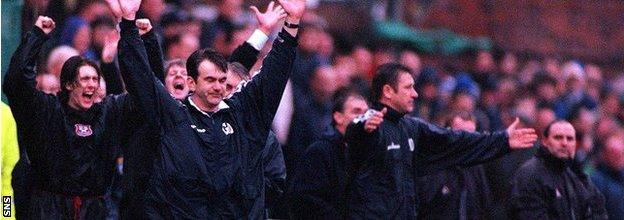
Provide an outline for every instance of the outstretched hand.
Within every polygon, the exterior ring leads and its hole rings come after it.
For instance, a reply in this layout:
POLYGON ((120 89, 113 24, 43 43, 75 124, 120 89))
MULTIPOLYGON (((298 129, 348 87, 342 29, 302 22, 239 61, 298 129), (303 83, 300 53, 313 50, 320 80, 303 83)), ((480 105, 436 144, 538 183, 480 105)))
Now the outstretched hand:
POLYGON ((255 14, 259 24, 259 29, 264 33, 268 35, 271 33, 275 26, 279 21, 287 16, 286 11, 279 4, 276 8, 273 0, 269 4, 265 13, 261 13, 256 6, 251 6, 250 8, 255 14))
POLYGON ((517 128, 520 119, 516 118, 514 122, 507 128, 507 132, 509 137, 509 145, 511 149, 520 149, 532 147, 534 143, 538 137, 534 129, 530 128, 517 128))
POLYGON ((46 16, 38 16, 38 18, 35 23, 35 26, 39 28, 46 34, 48 34, 54 30, 55 26, 55 22, 50 18, 46 16))

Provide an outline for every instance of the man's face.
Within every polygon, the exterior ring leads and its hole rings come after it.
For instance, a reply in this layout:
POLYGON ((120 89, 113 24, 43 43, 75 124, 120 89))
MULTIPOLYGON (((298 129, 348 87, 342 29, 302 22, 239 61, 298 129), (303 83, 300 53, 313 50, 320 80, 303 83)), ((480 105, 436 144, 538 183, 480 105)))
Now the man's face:
POLYGON ((227 77, 225 92, 225 97, 230 97, 237 88, 239 84, 242 80, 238 75, 228 70, 227 77))
POLYGON ((401 113, 408 113, 413 111, 414 105, 414 99, 418 97, 418 95, 414 88, 414 79, 409 73, 405 72, 401 72, 398 77, 396 89, 389 85, 384 85, 390 87, 388 95, 389 99, 389 105, 396 110, 401 113))
POLYGON ((66 85, 66 88, 69 92, 69 99, 68 104, 72 107, 79 110, 88 110, 94 103, 96 99, 97 93, 99 86, 100 78, 96 71, 96 69, 89 65, 85 65, 80 67, 78 72, 79 72, 74 83, 66 85))
POLYGON ((548 150, 552 155, 558 158, 574 158, 575 153, 576 149, 576 142, 575 129, 570 123, 566 122, 558 122, 550 126, 550 131, 548 136, 542 139, 542 143, 548 150))
POLYGON ((368 106, 366 102, 362 98, 351 96, 345 101, 342 112, 335 112, 333 116, 334 116, 334 121, 336 122, 336 126, 339 131, 344 134, 347 126, 356 117, 363 114, 368 110, 368 106))
POLYGON ((458 116, 454 117, 451 123, 451 128, 457 130, 461 130, 471 132, 475 132, 476 130, 476 125, 475 121, 469 120, 465 120, 460 117, 456 117, 458 116))
POLYGON ((188 78, 187 72, 185 67, 179 65, 175 65, 170 67, 165 78, 165 86, 168 92, 176 99, 181 100, 187 97, 189 92, 189 86, 187 85, 189 77, 188 78))
POLYGON ((195 93, 204 107, 213 108, 217 106, 224 99, 227 78, 227 74, 219 69, 215 64, 207 60, 203 60, 200 64, 198 68, 199 72, 196 82, 196 86, 195 93))
POLYGON ((56 95, 60 90, 60 84, 59 79, 55 75, 49 74, 41 74, 36 77, 37 84, 36 88, 41 91, 47 94, 49 94, 56 95))

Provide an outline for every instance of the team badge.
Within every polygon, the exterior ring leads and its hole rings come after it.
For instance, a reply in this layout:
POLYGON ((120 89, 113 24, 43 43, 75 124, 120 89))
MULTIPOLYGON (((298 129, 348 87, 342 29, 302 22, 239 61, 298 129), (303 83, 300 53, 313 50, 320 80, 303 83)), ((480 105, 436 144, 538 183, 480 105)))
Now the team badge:
POLYGON ((93 134, 93 132, 90 125, 76 124, 75 125, 75 132, 77 136, 83 137, 87 137, 93 134))
POLYGON ((222 125, 222 130, 226 135, 233 134, 234 132, 234 131, 232 127, 229 123, 225 123, 225 121, 222 125))

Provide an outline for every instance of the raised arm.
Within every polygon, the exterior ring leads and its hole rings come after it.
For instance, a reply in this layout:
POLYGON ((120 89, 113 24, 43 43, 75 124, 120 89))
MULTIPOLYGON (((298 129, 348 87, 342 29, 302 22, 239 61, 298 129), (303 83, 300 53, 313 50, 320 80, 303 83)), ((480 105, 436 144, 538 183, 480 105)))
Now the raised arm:
MULTIPOLYGON (((120 68, 127 90, 138 110, 147 122, 157 127, 159 126, 160 112, 160 107, 159 103, 160 99, 163 95, 161 90, 164 90, 161 83, 157 81, 153 74, 149 63, 144 44, 139 35, 139 31, 134 22, 135 14, 138 9, 141 2, 140 0, 125 0, 118 2, 120 6, 122 14, 123 19, 120 24, 121 32, 121 36, 118 47, 120 68)), ((110 2, 115 0, 107 0, 110 2)))
POLYGON ((164 58, 162 48, 160 45, 157 34, 153 30, 151 23, 148 19, 136 19, 136 25, 139 30, 139 33, 145 45, 148 57, 149 62, 155 76, 164 84, 165 75, 166 75, 164 68, 164 58))
POLYGON ((121 77, 118 65, 118 61, 116 59, 118 49, 118 43, 120 38, 118 30, 115 30, 108 33, 105 37, 105 41, 104 46, 102 50, 102 56, 100 67, 103 73, 107 91, 107 95, 118 95, 124 93, 124 86, 123 81, 121 77))
MULTIPOLYGON (((273 47, 263 62, 263 66, 259 74, 244 88, 239 93, 235 93, 232 102, 238 102, 246 113, 254 116, 261 124, 264 129, 267 133, 279 104, 281 97, 292 68, 295 55, 295 49, 297 45, 297 28, 288 27, 284 26, 283 30, 278 34, 278 38, 274 42, 273 47)), ((305 0, 291 0, 289 1, 280 1, 280 2, 293 21, 298 22, 305 9, 305 0)))
POLYGON ((38 110, 45 111, 44 107, 55 101, 55 98, 49 97, 36 89, 36 73, 35 69, 42 46, 47 39, 50 32, 54 29, 55 25, 54 21, 48 17, 43 16, 39 16, 33 29, 24 35, 20 44, 12 56, 8 71, 3 82, 2 88, 8 99, 10 106, 17 121, 21 124, 26 122, 35 120, 26 120, 37 115, 38 110))
POLYGON ((259 26, 253 33, 246 42, 237 47, 227 61, 241 63, 246 69, 250 70, 257 61, 257 57, 260 51, 264 46, 268 39, 269 36, 281 19, 285 18, 286 14, 283 8, 280 6, 275 7, 273 0, 269 4, 265 13, 261 13, 255 6, 250 6, 251 10, 255 13, 259 26))
POLYGON ((519 122, 515 122, 505 131, 495 132, 491 134, 487 134, 458 131, 442 128, 415 118, 412 122, 417 131, 419 147, 416 156, 420 164, 416 165, 419 169, 419 175, 425 175, 454 166, 467 166, 487 162, 503 155, 513 149, 519 149, 531 147, 537 138, 534 129, 515 129, 519 122))

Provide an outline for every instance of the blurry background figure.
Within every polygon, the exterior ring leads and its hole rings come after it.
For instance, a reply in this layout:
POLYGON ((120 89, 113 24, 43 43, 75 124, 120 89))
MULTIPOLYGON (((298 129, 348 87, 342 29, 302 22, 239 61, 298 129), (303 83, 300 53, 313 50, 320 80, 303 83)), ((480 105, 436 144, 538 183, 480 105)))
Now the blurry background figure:
MULTIPOLYGON (((483 165, 469 167, 455 167, 444 170, 434 174, 419 178, 418 183, 421 187, 418 192, 419 205, 421 210, 418 214, 418 219, 488 219, 492 217, 489 214, 492 198, 490 188, 483 165)), ((474 116, 469 111, 455 111, 446 114, 444 125, 448 128, 455 130, 469 132, 473 132, 477 131, 477 124, 474 116)))
POLYGON ((609 219, 624 219, 624 131, 620 130, 619 133, 612 135, 605 141, 605 145, 601 155, 602 161, 595 172, 591 176, 592 181, 605 197, 606 206, 609 219))

